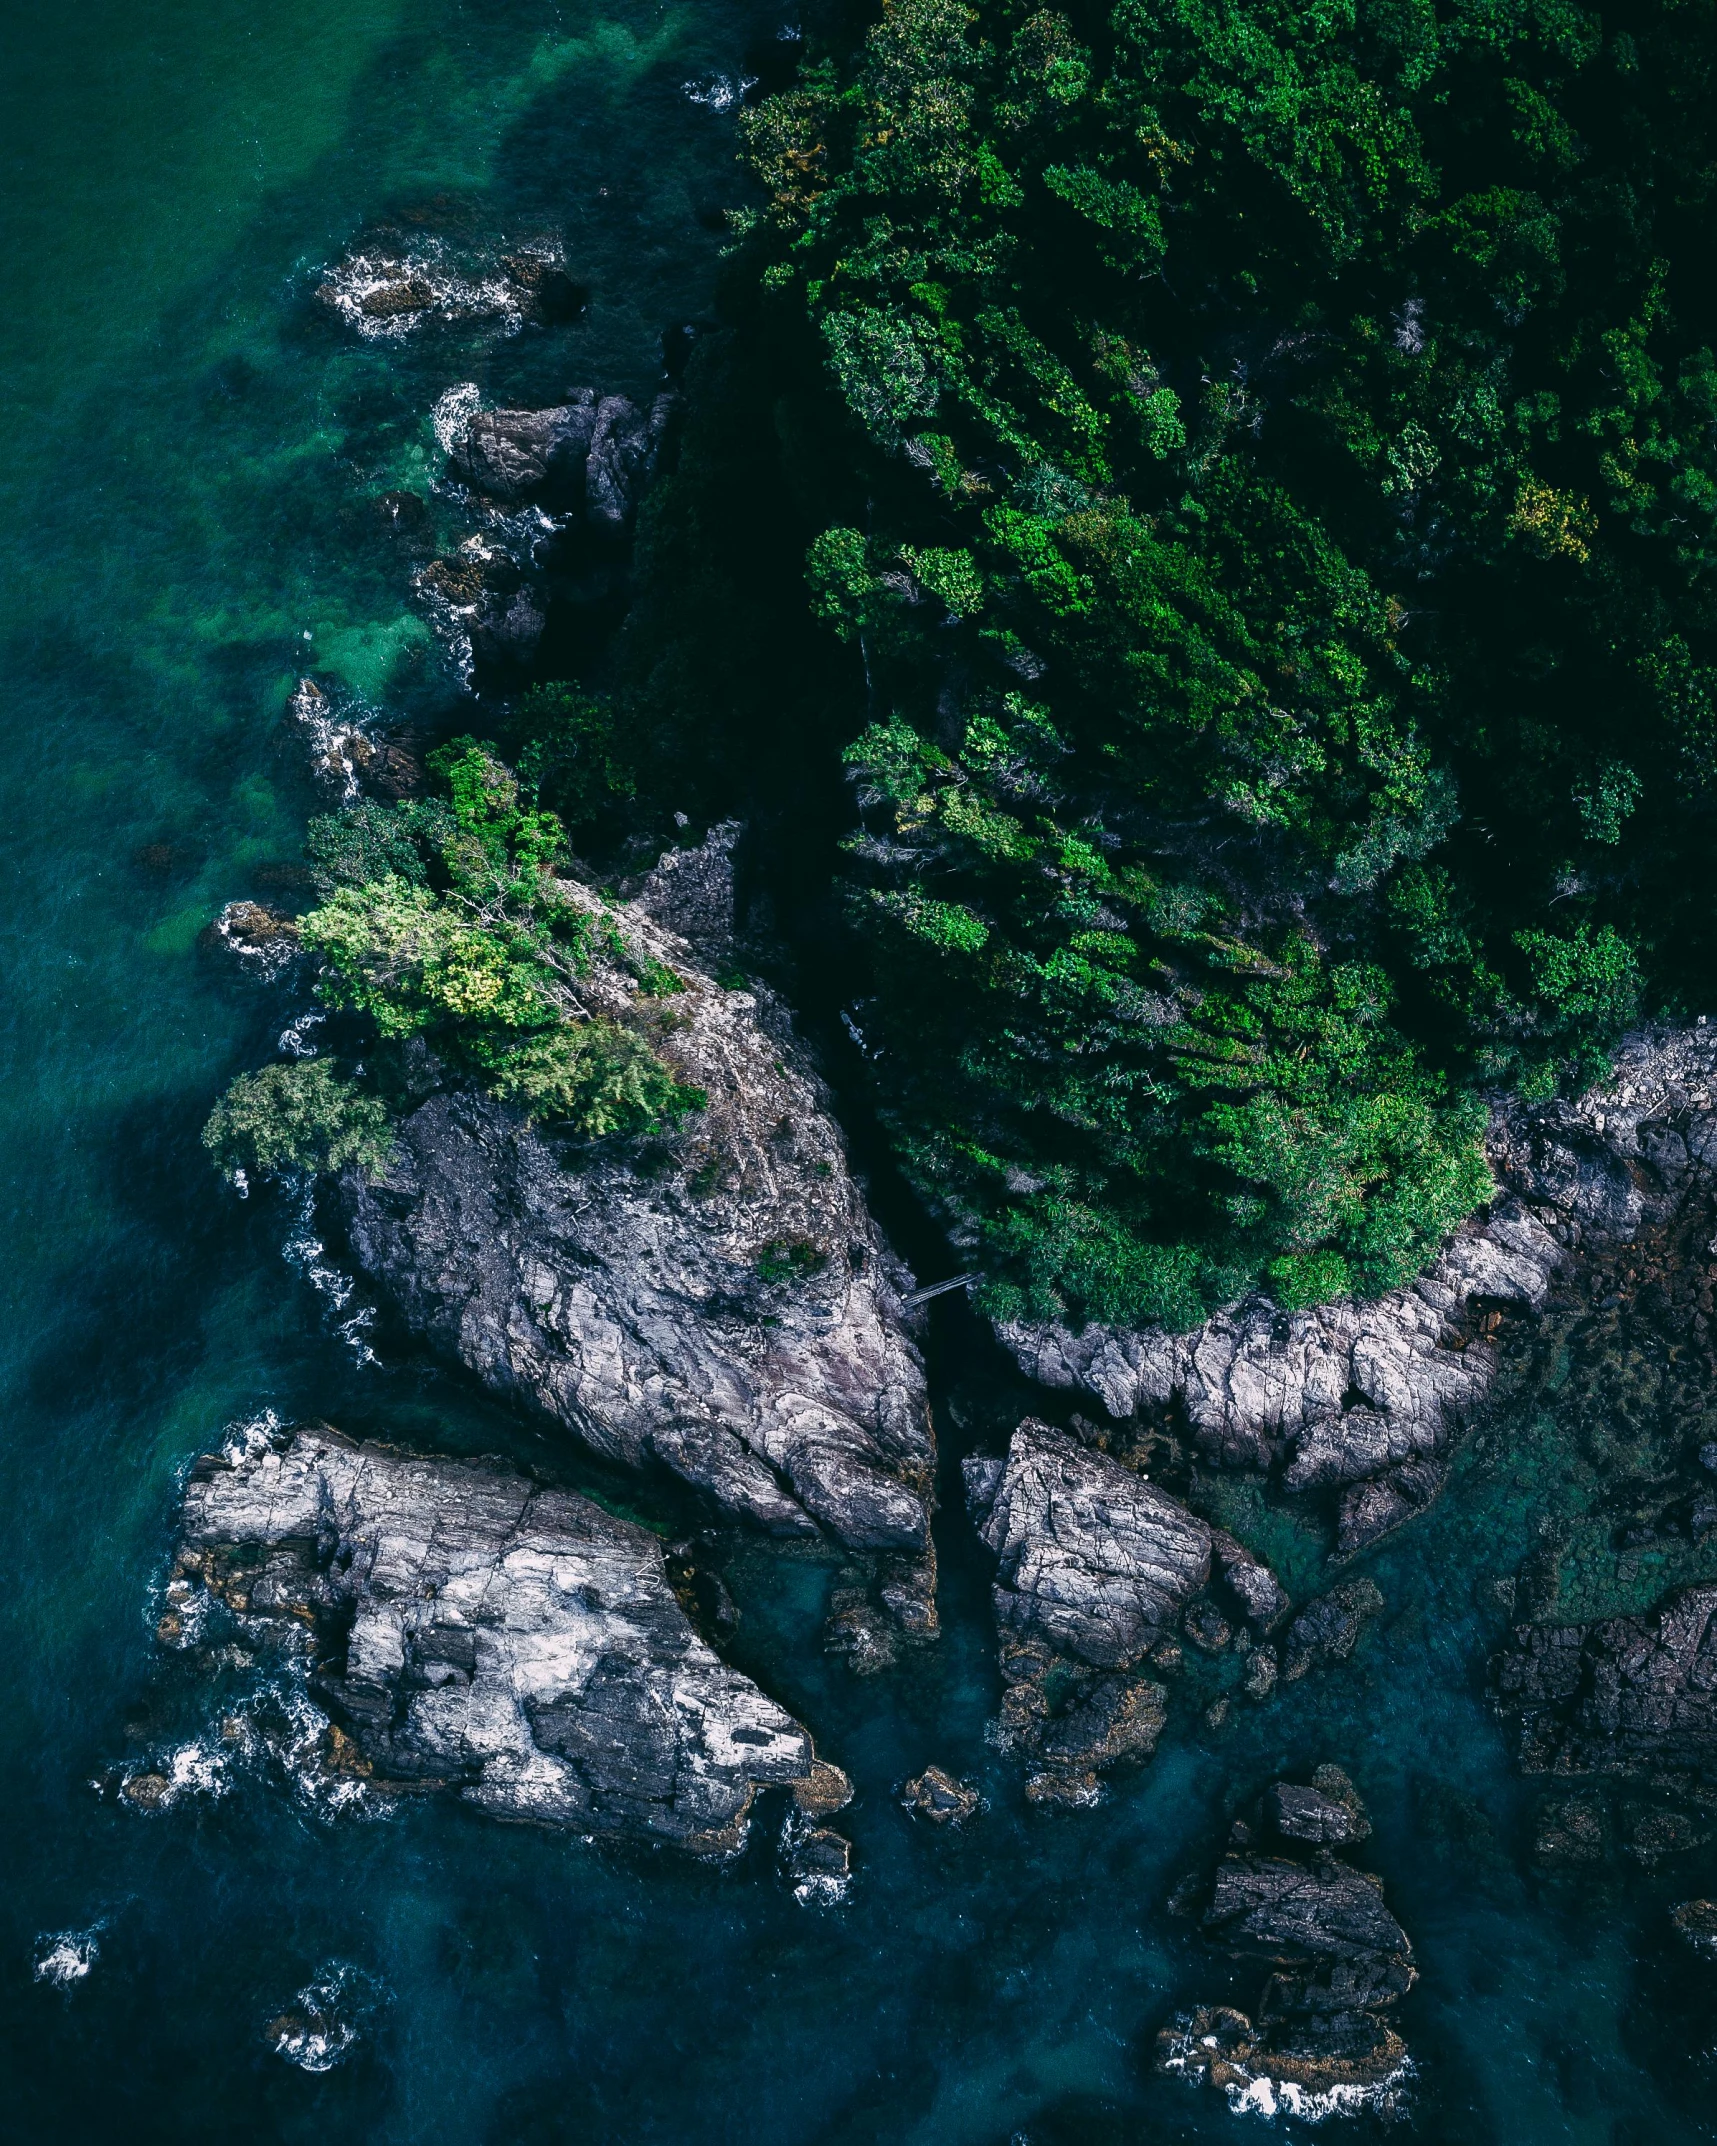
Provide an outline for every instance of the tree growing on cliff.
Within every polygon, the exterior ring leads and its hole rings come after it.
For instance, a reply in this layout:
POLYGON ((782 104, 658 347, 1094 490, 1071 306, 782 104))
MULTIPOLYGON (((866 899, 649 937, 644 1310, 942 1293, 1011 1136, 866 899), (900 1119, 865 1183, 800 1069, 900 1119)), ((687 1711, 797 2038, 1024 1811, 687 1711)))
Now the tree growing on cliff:
MULTIPOLYGON (((1490 1187, 1480 1144, 1486 1089, 1582 1083, 1626 1020, 1717 982, 1717 929, 1701 871, 1717 804, 1717 298, 1717 7, 1644 0, 1621 29, 1578 0, 1503 0, 1484 11, 1142 0, 1036 9, 996 0, 888 0, 855 48, 814 54, 794 88, 743 122, 764 205, 744 216, 728 289, 734 337, 651 538, 701 648, 759 611, 757 549, 724 535, 741 509, 716 436, 736 409, 767 411, 779 515, 802 531, 803 583, 774 597, 827 632, 768 758, 777 796, 808 795, 842 757, 857 807, 841 877, 867 976, 860 1012, 879 1105, 908 1173, 985 1265, 993 1309, 1180 1325, 1257 1285, 1291 1304, 1400 1282, 1490 1187)), ((704 770, 712 810, 758 790, 756 689, 744 672, 722 693, 661 651, 672 606, 656 595, 641 678, 675 684, 698 727, 671 764, 704 770)))

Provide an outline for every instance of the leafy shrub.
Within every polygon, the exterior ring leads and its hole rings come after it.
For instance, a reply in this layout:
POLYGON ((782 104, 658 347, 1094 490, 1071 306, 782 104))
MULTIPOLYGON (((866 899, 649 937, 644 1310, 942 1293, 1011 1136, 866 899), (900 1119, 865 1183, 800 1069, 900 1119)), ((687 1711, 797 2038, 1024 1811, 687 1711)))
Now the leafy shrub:
POLYGON ((224 1171, 263 1175, 283 1171, 336 1172, 352 1165, 371 1178, 384 1174, 394 1146, 386 1106, 338 1074, 332 1061, 319 1058, 274 1065, 237 1077, 215 1107, 202 1133, 203 1144, 224 1171))
POLYGON ((488 1084, 496 1095, 522 1103, 532 1118, 559 1122, 591 1138, 666 1130, 706 1101, 702 1091, 678 1080, 640 1036, 612 1022, 593 1020, 537 1033, 497 1054, 488 1068, 488 1084))

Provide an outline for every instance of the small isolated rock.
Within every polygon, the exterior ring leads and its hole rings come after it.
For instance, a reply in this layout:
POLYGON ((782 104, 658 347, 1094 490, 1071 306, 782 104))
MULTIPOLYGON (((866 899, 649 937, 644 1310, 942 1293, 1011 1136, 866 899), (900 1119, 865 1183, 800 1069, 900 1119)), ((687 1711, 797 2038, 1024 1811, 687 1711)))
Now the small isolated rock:
POLYGON ((1534 1860, 1548 1867, 1597 1863, 1603 1859, 1606 1847, 1606 1828, 1602 1807, 1594 1799, 1582 1797, 1542 1804, 1533 1846, 1534 1860))
POLYGON ((1706 1843, 1711 1836, 1684 1813, 1660 1810, 1630 1813, 1628 1824, 1628 1853, 1650 1868, 1664 1856, 1688 1852, 1706 1843))
POLYGON ((1216 1653, 1227 1648, 1233 1636, 1232 1628, 1209 1599, 1200 1599, 1191 1604, 1183 1617, 1182 1628, 1186 1638, 1205 1652, 1216 1653))
POLYGON ((1333 1661, 1345 1661, 1352 1653, 1366 1623, 1384 1608, 1384 1599, 1376 1584, 1366 1578, 1337 1587, 1308 1605, 1289 1628, 1283 1651, 1282 1675, 1286 1681, 1294 1681, 1315 1667, 1323 1667, 1333 1661))
POLYGON ((1266 1817, 1277 1833, 1292 1840, 1315 1844, 1347 1844, 1366 1839, 1372 1830, 1355 1797, 1342 1801, 1316 1788, 1279 1781, 1266 1791, 1263 1804, 1266 1817))
POLYGON ((844 1900, 850 1888, 852 1843, 831 1828, 815 1826, 797 1810, 790 1810, 781 1836, 780 1859, 782 1873, 802 1905, 834 1905, 844 1900))
POLYGON ((906 1782, 901 1799, 904 1807, 938 1826, 960 1826, 982 1808, 982 1798, 975 1786, 958 1780, 939 1767, 931 1765, 920 1775, 906 1782))
POLYGON ((1707 1958, 1717 1958, 1717 1902, 1705 1899, 1692 1899, 1675 1905, 1670 1911, 1670 1921, 1680 1937, 1696 1952, 1707 1958))
POLYGON ((228 903, 202 936, 205 944, 234 958, 241 966, 260 979, 271 980, 286 972, 300 953, 296 920, 257 902, 242 900, 228 903))
POLYGON ((1278 1681, 1279 1663, 1275 1648, 1266 1644, 1253 1649, 1249 1657, 1243 1680, 1243 1687, 1248 1697, 1259 1703, 1267 1699, 1274 1693, 1278 1681))

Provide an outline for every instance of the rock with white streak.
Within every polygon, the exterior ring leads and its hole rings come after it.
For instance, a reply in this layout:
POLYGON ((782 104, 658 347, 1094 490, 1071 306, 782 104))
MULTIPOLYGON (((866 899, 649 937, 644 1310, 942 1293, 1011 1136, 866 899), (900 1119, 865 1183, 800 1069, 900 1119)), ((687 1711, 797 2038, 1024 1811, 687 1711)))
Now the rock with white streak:
POLYGON ((573 1493, 545 1488, 496 1464, 423 1458, 349 1440, 324 1425, 308 1425, 200 1460, 186 1489, 174 1592, 181 1620, 190 1590, 202 1587, 246 1621, 314 1634, 315 1694, 347 1739, 346 1759, 377 1781, 448 1790, 498 1817, 663 1842, 718 1860, 739 1852, 757 1787, 807 1781, 816 1762, 808 1732, 697 1636, 672 1591, 657 1538, 573 1493))
POLYGON ((851 1175, 826 1093, 767 993, 725 990, 695 967, 688 947, 635 903, 604 910, 593 893, 569 882, 562 889, 618 935, 631 966, 600 960, 581 988, 595 1010, 641 1028, 680 1077, 703 1091, 707 1103, 663 1138, 576 1144, 531 1127, 516 1109, 471 1092, 435 1094, 401 1124, 393 1164, 379 1184, 350 1173, 341 1185, 352 1250, 365 1271, 387 1288, 411 1325, 502 1394, 547 1412, 603 1457, 633 1468, 664 1465, 734 1512, 781 1536, 829 1534, 854 1550, 894 1554, 913 1568, 905 1577, 927 1598, 932 1447, 923 1370, 902 1300, 912 1279, 891 1255, 851 1175))

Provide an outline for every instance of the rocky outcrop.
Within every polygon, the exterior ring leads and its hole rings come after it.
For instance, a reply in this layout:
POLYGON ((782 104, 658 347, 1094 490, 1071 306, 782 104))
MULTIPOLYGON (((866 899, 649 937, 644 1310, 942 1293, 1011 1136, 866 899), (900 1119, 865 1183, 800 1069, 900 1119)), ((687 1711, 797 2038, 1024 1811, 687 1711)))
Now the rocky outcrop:
POLYGON ((1616 1774, 1717 1788, 1717 1587, 1691 1587, 1672 1595, 1652 1612, 1586 1624, 1518 1626, 1494 1664, 1496 1690, 1503 1708, 1519 1715, 1519 1757, 1524 1772, 1564 1775, 1616 1774))
POLYGON ((901 1800, 903 1807, 938 1828, 961 1826, 983 1808, 983 1796, 973 1784, 959 1780, 935 1764, 902 1785, 901 1800))
POLYGON ((928 1507, 933 1458, 923 1370, 901 1301, 911 1279, 891 1256, 852 1177, 826 1095, 768 994, 726 990, 695 968, 686 945, 654 923, 639 903, 608 911, 590 891, 567 882, 565 899, 586 905, 618 938, 627 960, 600 963, 580 988, 595 1010, 639 1027, 705 1101, 671 1137, 580 1145, 531 1127, 516 1110, 475 1093, 437 1092, 400 1124, 394 1163, 379 1184, 350 1173, 341 1185, 352 1251, 416 1329, 499 1392, 548 1412, 604 1458, 632 1467, 665 1466, 734 1512, 783 1537, 828 1534, 857 1551, 882 1554, 881 1587, 923 1631, 933 1625, 928 1507))
POLYGON ((964 1464, 969 1505, 981 1539, 999 1560, 993 1591, 998 1626, 1024 1639, 1037 1639, 1056 1652, 1098 1669, 1129 1668, 1173 1630, 1186 1607, 1216 1578, 1240 1617, 1266 1629, 1288 1605, 1274 1576, 1231 1538, 1196 1516, 1140 1474, 1045 1423, 1029 1418, 1018 1425, 1004 1460, 973 1459, 964 1464))
POLYGON ((540 409, 504 409, 476 412, 449 448, 449 467, 473 492, 507 506, 529 503, 578 512, 599 529, 618 531, 628 522, 651 472, 676 402, 672 394, 659 395, 647 413, 622 395, 599 396, 593 389, 581 389, 566 404, 540 409))
POLYGON ((1167 1690, 1137 1669, 1172 1652, 1177 1630, 1212 1652, 1228 1646, 1236 1622, 1259 1638, 1288 1609, 1287 1599, 1273 1575, 1238 1544, 1124 1464, 1030 1417, 1017 1427, 1005 1458, 968 1458, 964 1468, 969 1508, 982 1541, 998 1559, 993 1592, 1005 1689, 999 1721, 1001 1739, 1032 1766, 1026 1793, 1041 1802, 1089 1802, 1097 1795, 1097 1773, 1120 1759, 1149 1757, 1165 1723, 1167 1690), (1049 1694, 1058 1687, 1065 1701, 1058 1713, 1049 1694))
POLYGON ((1158 2067, 1223 2089, 1233 2105, 1259 2114, 1313 2117, 1374 2105, 1395 2093, 1408 2071, 1406 2047, 1388 2017, 1417 1977, 1410 1942, 1385 1904, 1380 1881, 1330 1852, 1363 1839, 1371 1830, 1351 1781, 1336 1767, 1321 1767, 1309 1788, 1286 1782, 1274 1783, 1250 1818, 1239 1820, 1209 1888, 1183 1888, 1173 1904, 1179 1912, 1199 1911, 1203 1936, 1235 1957, 1264 1964, 1268 1975, 1253 2017, 1226 2006, 1203 2007, 1158 2035, 1158 2067))
POLYGON ((758 1786, 808 1782, 815 1762, 808 1733, 697 1636, 675 1596, 656 1537, 579 1496, 541 1486, 498 1465, 422 1458, 352 1441, 321 1424, 273 1437, 254 1432, 243 1444, 199 1460, 187 1488, 163 1638, 181 1640, 204 1621, 199 1596, 215 1598, 256 1632, 270 1627, 308 1641, 316 1664, 311 1689, 339 1729, 329 1748, 378 1782, 448 1790, 496 1816, 670 1843, 707 1858, 737 1853, 758 1786))
POLYGON ((1497 1309, 1537 1310, 1562 1260, 1581 1245, 1629 1237, 1676 1198, 1691 1173, 1717 1159, 1717 1031, 1704 1026, 1632 1037, 1618 1050, 1614 1079, 1578 1099, 1530 1108, 1510 1099, 1494 1112, 1488 1148, 1500 1190, 1488 1213, 1461 1227, 1425 1276, 1373 1303, 1347 1301, 1291 1314, 1256 1298, 1186 1334, 1015 1322, 998 1331, 1027 1374, 1053 1388, 1089 1394, 1116 1419, 1181 1410, 1202 1456, 1218 1465, 1280 1472, 1284 1488, 1338 1493, 1340 1553, 1354 1554, 1428 1503, 1442 1483, 1436 1457, 1484 1400, 1498 1366, 1489 1330, 1497 1309))

